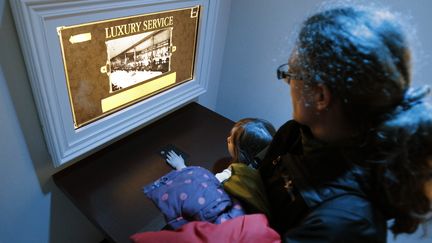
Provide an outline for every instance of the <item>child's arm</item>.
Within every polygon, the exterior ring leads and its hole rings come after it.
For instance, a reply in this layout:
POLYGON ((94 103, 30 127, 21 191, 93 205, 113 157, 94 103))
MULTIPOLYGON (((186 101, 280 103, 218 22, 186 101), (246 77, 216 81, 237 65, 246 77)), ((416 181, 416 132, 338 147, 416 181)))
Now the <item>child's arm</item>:
POLYGON ((219 173, 215 174, 215 176, 218 180, 218 181, 222 183, 223 182, 231 177, 232 172, 231 171, 231 167, 228 167, 228 168, 219 173))
POLYGON ((167 155, 167 159, 166 159, 169 164, 177 170, 182 170, 180 169, 186 168, 186 166, 184 160, 181 155, 177 155, 174 151, 169 151, 167 155))
MULTIPOLYGON (((177 170, 180 170, 187 167, 186 166, 184 160, 181 155, 177 155, 174 151, 170 150, 172 151, 168 151, 166 160, 171 166, 177 170)), ((228 168, 221 172, 216 174, 215 176, 218 180, 221 183, 228 179, 231 175, 231 169, 229 166, 228 168)))

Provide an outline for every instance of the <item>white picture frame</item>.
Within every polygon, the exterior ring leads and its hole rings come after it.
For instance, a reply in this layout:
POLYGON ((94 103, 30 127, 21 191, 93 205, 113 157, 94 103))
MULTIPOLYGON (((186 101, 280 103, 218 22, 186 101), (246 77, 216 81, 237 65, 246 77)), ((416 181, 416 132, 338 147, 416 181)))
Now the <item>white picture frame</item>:
POLYGON ((11 0, 11 5, 28 74, 46 141, 53 163, 57 167, 69 162, 75 161, 111 143, 120 137, 152 122, 191 101, 206 92, 215 35, 215 25, 220 2, 208 0, 125 0, 121 1, 105 0, 65 0, 61 1, 49 0, 11 0), (194 73, 192 80, 188 81, 110 114, 79 128, 74 127, 74 122, 62 58, 62 52, 56 27, 61 26, 68 26, 114 18, 152 13, 192 7, 200 5, 200 15, 196 46, 194 73))

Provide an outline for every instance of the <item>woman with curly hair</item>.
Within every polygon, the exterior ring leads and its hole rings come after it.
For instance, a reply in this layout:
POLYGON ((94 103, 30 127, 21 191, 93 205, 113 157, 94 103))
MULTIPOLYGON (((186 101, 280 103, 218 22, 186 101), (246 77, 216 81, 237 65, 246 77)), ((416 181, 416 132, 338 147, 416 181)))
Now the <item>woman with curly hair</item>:
POLYGON ((388 11, 358 7, 341 7, 322 11, 308 18, 300 30, 296 44, 287 64, 281 65, 277 71, 278 77, 290 84, 293 110, 293 119, 282 126, 277 132, 260 169, 271 207, 271 225, 281 234, 283 241, 292 242, 386 242, 387 220, 394 219, 390 228, 394 234, 414 232, 420 224, 425 222, 431 210, 432 195, 432 108, 424 99, 430 90, 426 87, 411 88, 410 50, 399 19, 388 11))

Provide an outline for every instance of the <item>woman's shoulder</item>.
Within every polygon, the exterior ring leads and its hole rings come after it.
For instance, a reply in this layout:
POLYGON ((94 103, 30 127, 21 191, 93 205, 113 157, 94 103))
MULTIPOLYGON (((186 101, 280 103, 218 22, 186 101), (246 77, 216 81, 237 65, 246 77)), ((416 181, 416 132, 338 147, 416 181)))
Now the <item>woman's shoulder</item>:
POLYGON ((277 130, 275 136, 291 136, 294 134, 299 134, 300 132, 301 124, 300 124, 294 120, 290 120, 286 122, 277 130))
POLYGON ((301 125, 293 120, 288 121, 279 128, 274 136, 272 141, 263 159, 263 164, 265 164, 272 160, 274 160, 277 156, 285 154, 288 152, 292 152, 299 153, 301 150, 301 125))
POLYGON ((311 210, 299 226, 288 231, 284 237, 286 241, 291 242, 386 242, 386 237, 387 229, 385 217, 365 198, 354 194, 346 194, 324 202, 311 210))

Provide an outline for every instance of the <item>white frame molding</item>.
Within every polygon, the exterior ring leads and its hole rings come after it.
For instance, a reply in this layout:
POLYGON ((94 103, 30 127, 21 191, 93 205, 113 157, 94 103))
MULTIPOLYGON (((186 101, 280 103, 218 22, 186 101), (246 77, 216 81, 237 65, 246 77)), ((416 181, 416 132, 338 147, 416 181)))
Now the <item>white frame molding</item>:
POLYGON ((121 1, 103 0, 10 0, 13 13, 35 101, 46 140, 53 162, 56 167, 68 162, 77 160, 127 134, 157 119, 196 98, 206 92, 211 64, 215 33, 215 25, 220 2, 211 0, 125 0, 121 1), (200 4, 201 10, 196 50, 195 67, 195 72, 193 80, 189 81, 109 115, 75 130, 72 116, 63 64, 60 44, 55 27, 143 14, 196 6, 200 4))

